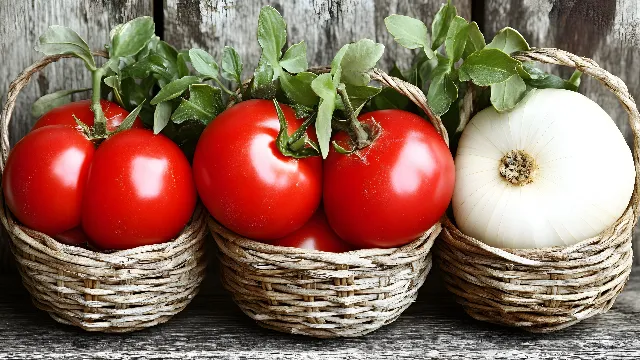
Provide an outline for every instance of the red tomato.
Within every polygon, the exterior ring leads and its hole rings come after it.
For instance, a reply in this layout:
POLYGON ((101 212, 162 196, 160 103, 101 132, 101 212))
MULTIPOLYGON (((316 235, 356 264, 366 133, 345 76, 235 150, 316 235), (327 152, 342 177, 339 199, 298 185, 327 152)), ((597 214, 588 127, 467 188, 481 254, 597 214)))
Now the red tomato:
POLYGON ((328 224, 324 211, 320 207, 308 222, 304 224, 301 228, 282 238, 267 242, 273 245, 306 249, 318 250, 328 252, 340 253, 349 251, 354 249, 350 245, 339 238, 328 224))
MULTIPOLYGON (((453 158, 443 139, 428 121, 414 114, 399 110, 382 110, 364 114, 359 117, 361 122, 379 130, 377 137, 370 146, 346 156, 332 149, 324 164, 324 208, 330 225, 342 239, 362 248, 378 247, 385 248, 401 246, 415 239, 437 222, 446 210, 453 193, 455 174, 453 158)), ((346 133, 339 133, 333 138, 345 148, 350 148, 346 133)))
MULTIPOLYGON (((194 177, 200 198, 213 217, 229 229, 243 236, 258 240, 276 239, 291 233, 301 227, 312 215, 319 206, 322 188, 322 163, 319 157, 296 159, 282 155, 274 143, 280 128, 274 104, 267 100, 249 100, 240 103, 223 112, 206 127, 197 145, 193 162, 194 177)), ((281 105, 288 123, 289 134, 293 133, 301 124, 290 107, 281 105)))
POLYGON ((90 240, 84 232, 80 226, 75 228, 56 235, 54 238, 58 241, 65 244, 70 245, 83 247, 87 246, 90 240))
MULTIPOLYGON (((54 125, 66 125, 75 127, 80 129, 73 116, 74 115, 87 126, 92 127, 94 123, 94 114, 91 108, 91 100, 80 100, 82 101, 73 102, 60 106, 51 110, 42 116, 33 126, 32 131, 45 126, 54 125)), ((107 121, 107 131, 114 131, 130 113, 115 103, 102 99, 101 98, 100 103, 107 121)), ((143 124, 140 118, 137 117, 131 128, 143 128, 143 124)))
POLYGON ((2 178, 2 188, 7 205, 18 220, 28 227, 52 236, 79 226, 81 219, 81 205, 86 180, 94 153, 94 145, 82 134, 71 127, 59 125, 42 128, 29 133, 17 143, 10 153, 2 178))
POLYGON ((88 177, 82 207, 82 228, 96 246, 105 249, 125 249, 168 241, 178 234, 188 222, 196 204, 197 196, 189 164, 185 156, 176 144, 163 135, 154 135, 151 131, 140 129, 131 129, 116 134, 104 141, 96 150, 88 177))

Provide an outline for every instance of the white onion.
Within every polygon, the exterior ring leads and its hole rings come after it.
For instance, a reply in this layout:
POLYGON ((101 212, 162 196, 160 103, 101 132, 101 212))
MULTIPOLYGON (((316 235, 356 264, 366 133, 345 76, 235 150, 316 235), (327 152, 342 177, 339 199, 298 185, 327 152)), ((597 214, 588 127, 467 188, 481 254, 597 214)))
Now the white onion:
POLYGON ((622 135, 609 115, 593 101, 576 92, 554 89, 532 90, 515 109, 507 113, 499 113, 492 107, 479 112, 467 125, 460 139, 456 159, 456 181, 453 199, 454 216, 458 227, 464 233, 495 247, 510 248, 535 248, 570 245, 596 235, 615 222, 623 213, 628 205, 635 182, 635 172, 632 154, 622 135), (529 179, 521 168, 512 173, 502 166, 504 177, 500 171, 505 155, 514 150, 526 155, 518 160, 520 165, 526 164, 525 157, 533 167, 529 179))

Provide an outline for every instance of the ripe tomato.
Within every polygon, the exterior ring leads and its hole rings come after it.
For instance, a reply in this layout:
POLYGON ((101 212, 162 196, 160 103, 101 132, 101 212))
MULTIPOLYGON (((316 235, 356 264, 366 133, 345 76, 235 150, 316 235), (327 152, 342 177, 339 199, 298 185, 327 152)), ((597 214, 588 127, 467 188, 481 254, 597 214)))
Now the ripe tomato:
MULTIPOLYGON (((199 195, 206 207, 214 218, 229 229, 246 237, 258 240, 276 239, 291 233, 302 226, 314 213, 321 201, 322 165, 320 157, 296 159, 281 154, 275 142, 280 127, 274 104, 267 100, 248 100, 229 108, 212 121, 203 132, 196 148, 193 163, 194 176, 199 195)), ((290 107, 281 105, 288 123, 289 134, 293 133, 301 124, 290 107)))
MULTIPOLYGON (((80 129, 73 116, 77 117, 81 121, 88 126, 92 127, 94 123, 94 114, 91 108, 91 100, 82 100, 80 101, 72 102, 58 107, 51 110, 42 116, 33 126, 32 131, 45 126, 54 125, 66 125, 76 127, 80 129)), ((100 103, 107 121, 107 131, 114 131, 130 113, 115 103, 102 99, 101 98, 100 103)), ((131 127, 134 128, 143 128, 143 123, 138 116, 131 127)))
POLYGON ((282 238, 274 240, 268 241, 269 244, 280 246, 317 250, 328 252, 340 253, 349 251, 354 249, 350 245, 339 238, 331 228, 328 223, 324 211, 320 207, 309 220, 301 228, 282 238))
MULTIPOLYGON (((340 154, 332 148, 324 164, 324 208, 330 225, 342 239, 362 248, 379 247, 384 248, 400 246, 410 242, 419 236, 437 222, 446 210, 453 193, 455 174, 453 158, 443 139, 429 122, 414 114, 399 110, 382 110, 363 114, 358 118, 362 123, 380 130, 372 144, 349 155, 340 154)), ((346 133, 338 133, 334 138, 342 147, 350 148, 346 133)))
POLYGON ((90 240, 84 232, 81 227, 77 227, 72 229, 56 235, 54 238, 58 241, 65 244, 70 245, 82 247, 87 247, 90 240))
POLYGON ((6 203, 11 211, 19 221, 30 228, 53 236, 78 226, 81 221, 81 208, 83 193, 87 176, 94 153, 94 146, 83 134, 68 126, 58 125, 38 129, 28 134, 16 144, 10 153, 2 178, 2 187, 6 203))
POLYGON ((125 249, 168 241, 180 232, 189 220, 195 207, 197 196, 189 163, 177 145, 163 135, 154 135, 151 131, 140 129, 131 129, 116 134, 105 140, 95 152, 88 177, 82 204, 82 228, 96 246, 105 249, 125 249))

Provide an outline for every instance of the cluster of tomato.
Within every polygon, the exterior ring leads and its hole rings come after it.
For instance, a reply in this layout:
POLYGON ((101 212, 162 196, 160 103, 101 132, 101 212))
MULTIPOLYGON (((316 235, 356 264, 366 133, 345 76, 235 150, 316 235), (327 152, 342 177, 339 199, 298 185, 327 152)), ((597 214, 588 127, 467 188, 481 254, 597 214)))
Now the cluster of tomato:
MULTIPOLYGON (((393 247, 406 244, 431 227, 447 209, 453 190, 454 167, 451 155, 443 139, 429 123, 415 114, 399 110, 381 110, 360 115, 360 122, 376 131, 372 144, 347 154, 332 149, 325 161, 318 157, 295 158, 283 155, 276 145, 280 124, 274 102, 256 99, 242 102, 223 112, 208 125, 198 142, 192 168, 179 147, 168 138, 145 129, 138 118, 129 130, 115 131, 128 113, 117 105, 105 100, 100 101, 111 135, 101 142, 87 136, 77 120, 90 127, 95 123, 90 101, 81 101, 61 106, 44 115, 10 153, 2 183, 6 202, 13 214, 25 225, 69 244, 87 244, 98 249, 124 249, 168 241, 177 235, 190 219, 199 196, 214 218, 229 229, 245 237, 277 245, 341 252, 356 248, 393 247)), ((281 105, 291 134, 303 124, 290 107, 281 105)), ((348 149, 350 140, 346 133, 336 133, 334 142, 348 149)), ((315 139, 314 132, 307 130, 308 137, 315 139)))
POLYGON ((145 129, 138 117, 129 130, 114 132, 129 113, 111 101, 101 100, 101 106, 107 120, 107 130, 115 133, 96 146, 76 122, 76 118, 87 126, 94 126, 94 117, 90 100, 66 104, 52 110, 39 119, 32 129, 11 151, 2 178, 2 186, 6 203, 16 218, 29 228, 45 233, 64 243, 76 245, 86 244, 99 249, 125 249, 168 241, 181 231, 190 219, 196 204, 197 196, 189 163, 179 146, 166 137, 145 129))
MULTIPOLYGON (((200 198, 213 217, 227 228, 243 236, 275 245, 301 247, 325 251, 340 252, 355 248, 396 247, 411 242, 435 224, 446 210, 452 195, 455 175, 452 156, 442 137, 428 121, 412 113, 400 110, 379 110, 360 115, 359 120, 367 129, 372 129, 372 143, 345 155, 333 147, 325 161, 318 157, 295 158, 283 155, 275 143, 280 127, 276 109, 271 101, 255 99, 242 102, 221 113, 204 131, 198 143, 193 161, 194 177, 200 198)), ((290 107, 280 104, 291 134, 303 124, 290 107)), ((342 149, 352 148, 351 139, 346 132, 337 132, 332 140, 342 149)), ((307 136, 315 140, 314 132, 307 130, 307 136)))

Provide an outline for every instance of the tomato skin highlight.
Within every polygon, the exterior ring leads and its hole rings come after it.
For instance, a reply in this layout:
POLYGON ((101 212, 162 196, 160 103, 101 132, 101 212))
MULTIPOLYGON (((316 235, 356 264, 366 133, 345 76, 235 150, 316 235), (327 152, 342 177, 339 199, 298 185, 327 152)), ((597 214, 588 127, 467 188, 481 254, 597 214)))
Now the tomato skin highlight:
MULTIPOLYGON (((80 130, 82 130, 77 124, 74 116, 91 128, 94 124, 94 114, 91 108, 91 100, 82 100, 80 101, 72 102, 55 108, 43 115, 34 125, 31 131, 45 126, 56 125, 63 125, 72 126, 80 130)), ((101 99, 100 103, 107 121, 107 131, 114 131, 130 113, 115 103, 111 102, 107 100, 101 99)), ((139 116, 137 117, 131 128, 143 128, 144 126, 139 116)))
MULTIPOLYGON (((332 148, 324 164, 324 208, 330 225, 342 239, 360 248, 385 248, 401 246, 414 240, 436 223, 447 209, 453 193, 455 174, 453 158, 443 139, 428 121, 414 114, 400 110, 381 110, 359 115, 359 121, 375 127, 376 122, 382 130, 371 145, 348 155, 340 154, 332 148)), ((350 148, 347 134, 342 132, 335 135, 333 139, 346 148, 350 148)))
MULTIPOLYGON (((246 237, 257 240, 277 239, 293 232, 305 224, 319 206, 322 192, 322 160, 318 157, 296 159, 282 155, 278 149, 275 142, 280 127, 274 104, 267 100, 248 100, 235 105, 222 113, 209 124, 200 137, 193 160, 193 173, 200 198, 213 217, 228 229, 246 237)), ((288 131, 291 135, 302 124, 289 106, 281 105, 288 123, 288 131)))
POLYGON ((51 236, 67 231, 80 225, 82 210, 82 200, 91 162, 95 152, 93 144, 82 134, 73 128, 60 125, 38 129, 29 133, 15 145, 8 158, 2 179, 2 188, 7 206, 18 220, 28 227, 51 236))
POLYGON ((353 250, 352 246, 340 239, 329 225, 324 212, 320 207, 314 214, 301 228, 282 238, 274 240, 268 241, 269 244, 280 246, 323 251, 328 252, 340 253, 353 250))
POLYGON ((103 249, 127 249, 139 246, 165 242, 170 240, 182 230, 191 217, 195 207, 197 196, 189 164, 185 156, 176 144, 163 135, 155 135, 149 130, 131 129, 116 134, 105 140, 96 151, 89 172, 82 208, 82 228, 90 238, 93 245, 103 249))

